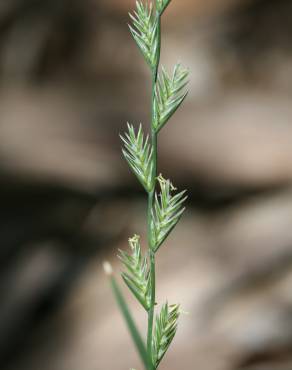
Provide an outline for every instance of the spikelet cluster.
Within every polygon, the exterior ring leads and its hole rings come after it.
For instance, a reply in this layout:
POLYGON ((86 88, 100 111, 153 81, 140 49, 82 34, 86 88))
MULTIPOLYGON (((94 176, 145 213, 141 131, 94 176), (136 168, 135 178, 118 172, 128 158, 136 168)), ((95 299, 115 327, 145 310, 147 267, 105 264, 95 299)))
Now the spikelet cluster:
POLYGON ((152 77, 152 116, 150 128, 151 136, 144 135, 142 123, 136 130, 133 125, 128 123, 126 134, 120 135, 123 145, 122 152, 130 168, 143 187, 148 196, 148 248, 147 253, 143 253, 139 236, 135 235, 129 239, 130 252, 119 250, 119 257, 124 267, 122 277, 125 283, 136 299, 148 313, 148 327, 147 344, 145 343, 135 325, 122 295, 113 279, 114 292, 146 370, 156 370, 167 351, 176 333, 178 320, 180 312, 179 305, 170 305, 165 302, 154 322, 155 300, 155 256, 160 247, 179 221, 185 209, 184 204, 187 197, 185 191, 178 192, 169 180, 160 175, 157 178, 157 139, 160 132, 184 101, 187 95, 186 87, 188 83, 188 71, 179 64, 175 65, 173 71, 170 75, 165 68, 159 68, 160 60, 161 34, 161 17, 172 0, 156 0, 143 2, 139 0, 136 4, 136 9, 130 14, 131 24, 129 25, 130 31, 150 70, 152 77))
POLYGON ((129 243, 132 253, 130 254, 121 250, 119 256, 123 264, 127 271, 122 273, 122 277, 128 287, 137 299, 145 309, 147 312, 150 307, 150 286, 149 271, 148 262, 146 257, 142 255, 140 243, 140 238, 138 235, 134 235, 133 237, 129 239, 129 243))

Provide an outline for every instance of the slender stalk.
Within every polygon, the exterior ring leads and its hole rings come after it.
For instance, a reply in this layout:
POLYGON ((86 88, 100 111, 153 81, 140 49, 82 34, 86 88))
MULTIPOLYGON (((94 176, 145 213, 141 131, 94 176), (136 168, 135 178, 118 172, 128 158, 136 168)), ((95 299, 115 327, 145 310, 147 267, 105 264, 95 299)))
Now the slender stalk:
MULTIPOLYGON (((148 313, 148 325, 147 344, 147 350, 148 356, 152 365, 152 340, 153 324, 154 318, 155 298, 155 259, 154 252, 150 251, 150 267, 151 285, 152 283, 151 287, 151 307, 148 313)), ((150 370, 154 369, 154 365, 153 364, 150 370)))
POLYGON ((112 271, 109 272, 111 286, 115 297, 118 304, 126 322, 134 342, 139 353, 143 363, 146 370, 152 369, 152 360, 150 361, 148 354, 145 347, 143 339, 142 339, 130 312, 128 306, 118 285, 115 279, 112 274, 112 271))
MULTIPOLYGON (((156 295, 155 278, 156 273, 155 268, 155 254, 151 240, 151 230, 152 208, 154 199, 157 174, 157 134, 154 128, 154 106, 155 92, 158 74, 158 70, 160 61, 161 43, 161 17, 159 13, 160 12, 156 12, 156 21, 158 22, 157 31, 158 46, 157 51, 157 63, 155 67, 152 72, 152 94, 151 109, 152 113, 151 118, 151 142, 153 150, 153 156, 152 160, 153 166, 153 174, 154 182, 152 190, 148 193, 148 211, 147 215, 148 229, 148 243, 150 263, 151 294, 151 299, 150 308, 148 314, 147 346, 148 355, 152 362, 152 339, 154 316, 156 295)), ((153 367, 154 370, 154 364, 153 367)))
POLYGON ((157 40, 158 44, 157 49, 157 62, 156 67, 154 72, 155 74, 155 79, 154 77, 155 83, 156 86, 157 78, 158 68, 160 63, 161 45, 161 15, 157 10, 156 12, 156 19, 158 23, 157 30, 157 40))

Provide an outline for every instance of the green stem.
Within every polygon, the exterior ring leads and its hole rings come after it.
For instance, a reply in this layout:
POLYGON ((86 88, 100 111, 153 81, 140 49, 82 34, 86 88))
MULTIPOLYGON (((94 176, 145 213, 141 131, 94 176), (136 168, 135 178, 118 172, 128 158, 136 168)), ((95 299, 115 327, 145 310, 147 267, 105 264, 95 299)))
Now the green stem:
POLYGON ((152 190, 148 193, 148 212, 147 216, 148 224, 148 243, 150 263, 151 296, 151 301, 150 308, 148 314, 147 348, 148 356, 151 362, 152 366, 149 370, 154 370, 155 366, 152 362, 152 342, 153 330, 154 316, 156 295, 155 278, 155 257, 154 246, 152 245, 151 230, 152 208, 154 200, 156 179, 157 175, 157 133, 154 127, 154 108, 155 90, 157 81, 159 64, 160 60, 161 44, 161 15, 156 11, 156 18, 158 23, 157 32, 158 41, 157 58, 157 63, 155 67, 152 72, 152 97, 151 108, 152 112, 151 123, 151 139, 153 151, 153 175, 154 182, 152 190))
MULTIPOLYGON (((148 322, 147 345, 147 350, 149 358, 152 364, 152 338, 154 317, 155 303, 155 295, 156 297, 155 288, 155 257, 154 246, 152 245, 151 230, 152 208, 155 192, 155 185, 156 179, 153 186, 153 188, 148 195, 148 213, 147 217, 148 221, 148 243, 150 263, 150 269, 151 291, 151 297, 150 308, 148 312, 148 322)), ((153 176, 155 180, 157 176, 157 135, 155 131, 151 127, 151 137, 153 149, 153 176)), ((153 84, 155 89, 155 78, 153 78, 153 84)))
POLYGON ((135 323, 129 309, 127 304, 119 287, 117 283, 115 278, 111 275, 110 281, 113 292, 117 302, 123 315, 134 342, 142 360, 145 368, 145 370, 152 369, 152 360, 150 361, 143 339, 142 339, 135 323))
POLYGON ((148 313, 148 324, 147 345, 147 351, 149 359, 149 362, 151 362, 152 366, 150 370, 154 369, 154 365, 152 363, 152 340, 153 326, 154 318, 155 298, 155 256, 153 251, 150 251, 150 268, 151 288, 151 307, 148 313))
MULTIPOLYGON (((157 57, 156 62, 157 60, 156 66, 154 71, 155 81, 155 85, 157 81, 157 75, 160 61, 161 47, 161 14, 158 12, 156 12, 156 19, 158 23, 157 28, 157 38, 158 42, 157 51, 157 57)), ((153 119, 153 116, 152 117, 153 119)))

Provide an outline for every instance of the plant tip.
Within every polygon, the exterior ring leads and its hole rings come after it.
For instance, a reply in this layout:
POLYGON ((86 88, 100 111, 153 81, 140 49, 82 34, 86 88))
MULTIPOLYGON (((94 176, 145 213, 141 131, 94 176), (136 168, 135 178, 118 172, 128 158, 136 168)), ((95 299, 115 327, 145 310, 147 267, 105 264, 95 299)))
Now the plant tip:
POLYGON ((106 275, 111 276, 113 274, 113 270, 112 266, 108 261, 104 261, 103 264, 103 268, 106 275))

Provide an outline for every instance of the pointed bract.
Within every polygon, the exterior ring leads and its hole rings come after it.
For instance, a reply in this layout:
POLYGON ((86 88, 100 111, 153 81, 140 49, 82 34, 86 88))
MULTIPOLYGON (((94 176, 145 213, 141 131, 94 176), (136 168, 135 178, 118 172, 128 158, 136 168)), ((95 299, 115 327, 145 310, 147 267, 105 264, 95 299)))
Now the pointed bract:
POLYGON ((156 320, 153 339, 152 343, 153 349, 152 358, 155 368, 157 368, 169 347, 176 333, 177 329, 177 324, 180 313, 179 309, 179 305, 170 305, 166 302, 163 306, 159 315, 157 315, 156 320))
POLYGON ((181 216, 185 209, 182 205, 187 198, 185 195, 186 191, 183 191, 174 195, 171 194, 176 190, 173 186, 169 180, 165 180, 161 175, 158 178, 161 190, 159 195, 155 194, 155 198, 153 207, 152 211, 151 230, 151 243, 154 250, 157 251, 158 249, 178 222, 181 216))
POLYGON ((172 76, 169 76, 164 67, 158 77, 158 80, 155 91, 154 112, 154 128, 158 133, 166 123, 179 107, 182 103, 187 95, 185 88, 188 83, 188 71, 182 68, 180 64, 177 64, 174 69, 172 76))
POLYGON ((129 244, 132 251, 131 255, 123 251, 119 250, 119 257, 124 265, 127 271, 122 273, 122 277, 124 281, 128 287, 137 299, 142 305, 147 312, 150 307, 150 283, 149 270, 147 258, 142 255, 139 236, 136 235, 129 239, 129 244))
POLYGON ((158 47, 157 28, 158 24, 155 16, 152 3, 148 3, 144 4, 140 1, 136 1, 136 11, 133 12, 133 14, 129 13, 132 23, 132 27, 130 24, 129 27, 130 31, 139 48, 142 53, 144 58, 150 67, 154 69, 157 64, 158 52, 158 47))
POLYGON ((152 147, 149 143, 149 137, 144 138, 144 135, 142 129, 142 125, 140 125, 136 135, 135 130, 132 125, 128 124, 128 133, 125 134, 125 136, 120 136, 124 144, 123 154, 128 163, 130 167, 137 177, 147 192, 151 191, 154 185, 153 170, 153 163, 152 159, 153 153, 152 147))

